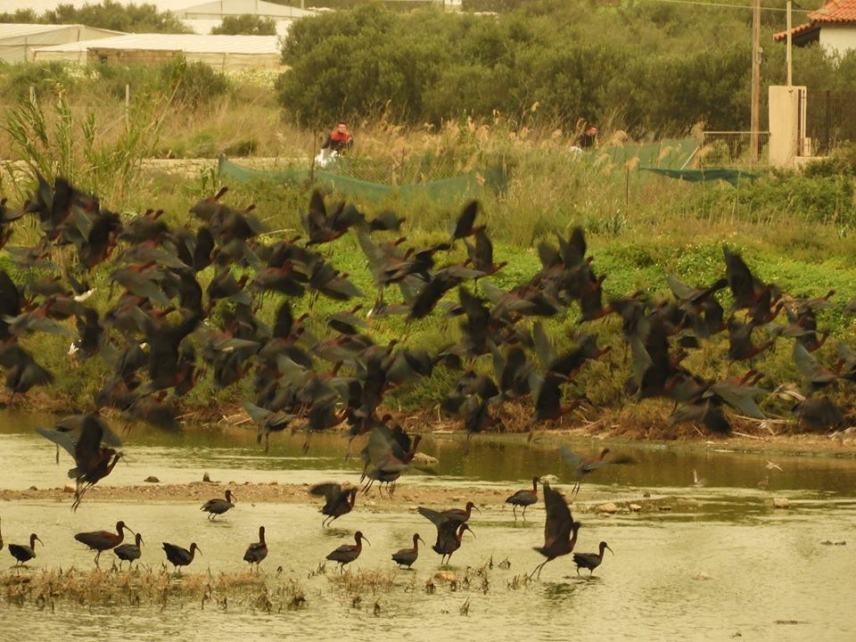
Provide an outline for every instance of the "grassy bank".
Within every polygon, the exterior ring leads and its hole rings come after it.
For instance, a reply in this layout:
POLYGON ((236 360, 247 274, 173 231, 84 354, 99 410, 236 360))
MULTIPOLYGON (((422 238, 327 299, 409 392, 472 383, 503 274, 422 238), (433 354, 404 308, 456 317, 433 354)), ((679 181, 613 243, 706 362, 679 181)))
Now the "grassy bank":
MULTIPOLYGON (((832 305, 818 314, 819 330, 829 329, 832 338, 818 355, 822 363, 834 362, 835 341, 856 342, 856 323, 843 309, 856 295, 856 208, 852 159, 846 153, 804 175, 760 172, 760 178, 733 186, 723 183, 686 184, 636 170, 633 163, 617 165, 600 152, 582 160, 569 153, 567 135, 554 129, 513 129, 500 118, 484 123, 449 123, 442 127, 403 128, 381 121, 360 128, 357 148, 335 171, 369 181, 400 184, 433 180, 499 165, 507 169, 509 181, 504 190, 482 194, 482 219, 495 243, 495 258, 508 264, 489 280, 505 289, 526 282, 541 266, 534 246, 579 224, 585 229, 596 272, 605 274, 604 291, 609 298, 643 290, 660 299, 670 294, 665 278, 670 273, 691 284, 710 283, 724 273, 723 245, 739 250, 757 275, 791 295, 820 296, 835 289, 832 305)), ((26 159, 45 173, 67 173, 83 188, 98 191, 107 206, 128 218, 149 208, 165 209, 164 219, 172 225, 189 224, 188 206, 222 186, 218 175, 207 171, 194 178, 140 170, 138 160, 181 131, 181 122, 216 128, 217 114, 242 136, 268 141, 261 153, 284 156, 306 150, 315 134, 283 126, 284 135, 249 110, 234 110, 231 101, 248 98, 231 93, 212 103, 164 110, 164 105, 96 137, 90 128, 110 119, 86 103, 40 101, 38 113, 12 106, 20 130, 6 130, 6 155, 26 159)), ((599 411, 585 411, 588 420, 607 415, 645 428, 662 425, 672 405, 656 401, 637 402, 623 391, 631 370, 617 317, 608 317, 584 326, 613 349, 605 358, 584 368, 569 392, 587 397, 599 411)), ((309 185, 258 181, 230 185, 227 201, 238 208, 253 203, 272 240, 302 233, 300 218, 311 193, 309 185)), ((23 341, 58 378, 49 395, 65 407, 87 408, 107 373, 100 360, 78 361, 67 356, 69 338, 53 335, 23 341)), ((453 197, 445 203, 425 200, 356 201, 370 216, 389 206, 405 216, 406 247, 422 247, 445 239, 461 205, 453 197)), ((438 313, 406 326, 400 317, 372 318, 369 332, 378 340, 404 339, 407 346, 435 348, 460 337, 459 320, 438 313)), ((432 376, 393 391, 386 399, 393 410, 431 415, 458 375, 439 367, 432 376)), ((355 237, 349 234, 322 249, 327 258, 365 292, 364 310, 375 300, 372 278, 355 237)), ((706 378, 723 378, 744 373, 749 366, 726 361, 727 339, 722 334, 688 357, 684 365, 706 378)), ((791 358, 791 343, 780 339, 773 350, 752 361, 768 389, 802 384, 791 358)), ((217 390, 207 375, 183 401, 186 411, 231 406, 252 397, 248 382, 217 390)), ((576 306, 546 324, 561 344, 578 326, 576 306)), ((94 302, 103 313, 110 298, 108 269, 93 274, 94 302)), ((0 187, 13 201, 21 201, 32 185, 26 177, 14 182, 7 177, 0 187)), ((17 226, 11 245, 31 245, 38 236, 29 222, 17 226)), ((512 407, 503 418, 508 429, 527 425, 529 409, 512 407)), ((788 415, 789 404, 772 394, 761 405, 774 416, 788 415)), ((313 305, 314 318, 353 306, 320 299, 313 305)), ((28 271, 18 271, 0 254, 0 259, 18 281, 35 278, 28 271)), ((263 301, 260 316, 270 320, 276 304, 270 299, 263 301)), ((306 299, 293 302, 297 314, 308 309, 306 299)), ((203 286, 214 275, 211 267, 199 275, 203 286)), ((481 358, 476 368, 489 372, 490 358, 481 358)), ((328 331, 319 321, 311 329, 323 337, 328 331)), ((840 389, 834 397, 852 405, 840 389)), ((447 260, 465 259, 462 249, 447 260)))

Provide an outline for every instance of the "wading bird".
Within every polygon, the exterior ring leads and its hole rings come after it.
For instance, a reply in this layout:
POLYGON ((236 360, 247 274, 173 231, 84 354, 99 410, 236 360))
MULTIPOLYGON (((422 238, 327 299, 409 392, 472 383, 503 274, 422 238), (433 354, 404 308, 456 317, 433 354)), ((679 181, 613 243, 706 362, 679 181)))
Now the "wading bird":
POLYGON ((451 518, 442 513, 423 507, 418 507, 418 512, 432 522, 437 527, 437 542, 431 547, 435 552, 441 555, 441 565, 450 561, 452 554, 460 548, 464 531, 469 531, 475 537, 474 533, 466 523, 458 519, 451 518))
POLYGON ((608 448, 604 448, 597 459, 591 459, 587 460, 571 450, 563 444, 560 449, 561 456, 565 463, 573 468, 573 472, 575 483, 571 495, 575 497, 578 494, 583 478, 597 470, 611 464, 626 464, 635 463, 632 458, 625 456, 620 456, 609 459, 605 459, 610 452, 608 448))
POLYGON ((532 482, 532 490, 525 489, 518 491, 506 499, 504 503, 513 505, 514 520, 517 521, 516 509, 519 505, 523 507, 522 517, 525 522, 525 513, 527 507, 537 502, 537 485, 539 481, 539 477, 533 477, 532 482))
POLYGON ((357 531, 354 536, 355 544, 345 544, 340 546, 326 556, 326 559, 340 564, 340 570, 344 570, 344 566, 354 561, 359 557, 362 550, 362 542, 365 541, 370 544, 369 540, 363 535, 361 531, 357 531))
POLYGON ((8 549, 12 557, 16 559, 16 567, 23 567, 26 562, 36 557, 34 546, 36 541, 40 542, 44 547, 44 544, 36 534, 32 533, 29 540, 29 546, 17 544, 9 544, 8 549))
POLYGON ((358 490, 356 487, 346 488, 339 484, 333 483, 324 483, 313 486, 309 491, 312 496, 323 496, 326 501, 320 512, 327 517, 322 521, 322 527, 327 526, 340 517, 352 511, 358 490))
POLYGON ((203 553, 196 543, 191 543, 189 550, 173 544, 163 542, 162 545, 168 561, 173 565, 177 574, 181 575, 180 567, 187 566, 193 561, 196 552, 203 553))
POLYGON ((74 539, 82 543, 92 550, 96 550, 95 564, 99 567, 99 561, 101 553, 114 548, 123 542, 125 529, 133 533, 135 532, 124 524, 123 520, 116 523, 116 533, 112 533, 108 531, 99 531, 78 533, 74 535, 74 539))
POLYGON ((413 547, 401 549, 392 554, 392 560, 401 567, 411 568, 418 558, 418 542, 421 541, 425 543, 424 541, 418 533, 414 533, 413 538, 413 547))
POLYGON ((123 561, 129 561, 129 568, 132 566, 133 562, 141 557, 141 546, 143 542, 143 539, 140 533, 135 533, 135 544, 124 543, 115 547, 114 549, 114 553, 120 560, 120 568, 123 561))
POLYGON ((244 555, 243 559, 251 565, 255 564, 258 572, 259 564, 268 556, 268 548, 265 539, 265 527, 260 525, 258 535, 259 541, 249 545, 244 555))
POLYGON ((235 497, 228 488, 225 492, 225 499, 217 498, 209 500, 199 509, 208 513, 208 519, 212 520, 216 518, 216 516, 221 515, 232 509, 237 502, 235 497))
POLYGON ((543 482, 542 487, 547 516, 544 534, 544 546, 533 548, 547 559, 536 567, 529 576, 533 577, 537 572, 539 578, 544 565, 558 557, 570 554, 573 550, 576 543, 578 532, 581 526, 580 522, 573 521, 569 507, 563 495, 559 492, 551 488, 549 484, 543 482))
POLYGON ((592 576, 594 570, 602 563, 605 549, 615 554, 605 541, 601 541, 599 545, 599 553, 574 553, 573 559, 577 567, 577 574, 579 574, 579 568, 587 568, 592 576))

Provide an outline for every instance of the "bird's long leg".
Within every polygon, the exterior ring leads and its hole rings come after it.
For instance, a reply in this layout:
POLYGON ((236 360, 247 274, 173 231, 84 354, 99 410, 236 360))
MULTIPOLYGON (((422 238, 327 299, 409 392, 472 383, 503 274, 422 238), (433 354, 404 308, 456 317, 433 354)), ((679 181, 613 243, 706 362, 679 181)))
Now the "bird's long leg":
POLYGON ((549 560, 547 560, 536 566, 536 567, 529 576, 530 579, 537 573, 538 578, 540 578, 540 573, 544 566, 549 560))
MULTIPOLYGON (((516 510, 516 505, 513 505, 513 509, 514 519, 515 523, 517 521, 516 510)), ((525 512, 525 507, 524 510, 525 512)))
POLYGON ((576 570, 576 574, 579 576, 580 575, 579 566, 578 566, 576 570))
POLYGON ((101 552, 99 549, 95 557, 95 561, 96 567, 100 568, 99 560, 101 552))

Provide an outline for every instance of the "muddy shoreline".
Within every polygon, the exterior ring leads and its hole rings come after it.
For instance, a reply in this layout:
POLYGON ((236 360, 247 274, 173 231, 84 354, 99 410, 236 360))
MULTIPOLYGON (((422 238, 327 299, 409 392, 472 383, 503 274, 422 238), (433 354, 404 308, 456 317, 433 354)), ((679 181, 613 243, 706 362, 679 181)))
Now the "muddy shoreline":
MULTIPOLYGON (((692 449, 722 448, 739 452, 776 452, 791 455, 828 455, 856 457, 856 426, 830 433, 800 432, 795 422, 775 419, 761 421, 739 418, 734 421, 735 429, 731 436, 707 433, 692 425, 670 425, 667 410, 657 407, 648 406, 590 413, 575 412, 530 433, 541 443, 558 443, 570 439, 591 439, 630 443, 666 443, 692 449)), ((252 422, 239 403, 208 407, 190 407, 180 417, 184 431, 221 431, 236 428, 253 430, 252 422)), ((465 436, 460 420, 444 418, 431 410, 406 412, 389 408, 388 413, 410 433, 465 436)), ((26 398, 20 397, 0 404, 0 409, 23 413, 49 414, 58 418, 66 415, 91 411, 89 407, 79 407, 64 400, 37 393, 26 398)), ((481 433, 472 438, 487 438, 507 436, 529 439, 531 424, 530 410, 521 405, 508 404, 501 417, 501 429, 481 433)), ((106 408, 99 411, 107 420, 118 424, 125 424, 118 411, 106 408)), ((327 432, 344 434, 347 430, 339 428, 327 432)))

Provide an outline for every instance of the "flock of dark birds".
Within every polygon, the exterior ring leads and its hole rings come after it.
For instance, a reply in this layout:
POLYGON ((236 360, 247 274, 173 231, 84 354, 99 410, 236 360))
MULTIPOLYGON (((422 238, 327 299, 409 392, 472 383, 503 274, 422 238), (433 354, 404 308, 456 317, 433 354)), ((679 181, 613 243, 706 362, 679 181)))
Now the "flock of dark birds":
MULTIPOLYGON (((192 205, 187 223, 171 227, 157 209, 127 219, 103 207, 98 198, 57 177, 52 184, 39 176, 35 193, 17 210, 0 201, 0 244, 11 267, 0 271, 0 364, 12 397, 52 383, 55 375, 38 361, 34 337, 44 332, 68 338, 70 360, 100 359, 101 383, 90 412, 66 417, 39 432, 71 455, 75 464, 67 475, 76 482, 73 507, 77 508, 88 489, 110 474, 123 455, 121 438, 108 427, 103 408, 119 414, 126 428, 137 421, 172 431, 180 428, 181 400, 206 376, 218 390, 244 382, 252 397, 243 404, 266 448, 272 433, 302 430, 308 435, 345 426, 351 438, 368 435, 361 452, 364 493, 376 483, 390 494, 416 454, 421 436, 408 434, 384 408, 386 395, 442 368, 460 374, 439 405, 442 413, 459 418, 468 434, 503 428, 500 410, 507 402, 532 403, 530 429, 555 421, 589 401, 580 389, 578 373, 610 351, 580 327, 617 315, 632 367, 623 391, 630 399, 662 398, 674 404, 671 423, 689 422, 715 433, 729 433, 735 416, 763 420, 760 397, 789 398, 800 425, 817 432, 841 428, 853 421, 833 394, 856 381, 856 351, 841 342, 832 364, 817 356, 829 334, 818 329, 817 312, 829 306, 833 292, 818 298, 792 296, 755 276, 738 253, 725 248, 725 274, 710 285, 694 287, 668 276, 673 298, 660 301, 643 292, 607 299, 581 228, 536 246, 542 267, 529 279, 505 291, 490 278, 506 266, 495 261, 486 226, 478 223, 479 204, 472 201, 459 213, 448 240, 425 247, 409 247, 399 232, 404 219, 387 210, 370 219, 351 204, 328 205, 316 190, 302 219, 303 235, 277 241, 251 207, 238 209, 221 202, 227 188, 192 205), (378 294, 364 312, 364 293, 333 264, 333 241, 353 233, 366 258, 378 294), (746 374, 720 380, 708 379, 682 365, 689 354, 713 343, 720 334, 728 336, 727 360, 746 364, 746 374), (793 341, 793 361, 804 385, 771 389, 752 361, 782 339, 793 341), (459 320, 447 344, 429 348, 407 344, 413 324, 432 315, 459 320), (403 316, 402 336, 383 344, 370 335, 370 325, 378 317, 403 316), (34 219, 41 235, 35 246, 8 246, 15 223, 25 217, 34 219), (577 308, 575 329, 550 337, 543 320, 567 321, 577 308), (319 297, 342 303, 342 310, 324 315, 315 311, 319 297), (718 299, 724 290, 730 291, 730 307, 718 299)), ((544 546, 536 549, 549 560, 573 552, 579 527, 560 492, 542 485, 547 517, 544 546)), ((435 551, 447 560, 460 545, 471 514, 467 511, 419 511, 438 528, 435 551)), ((326 484, 311 491, 325 500, 326 523, 352 510, 359 489, 326 484)), ((124 524, 115 532, 83 533, 76 537, 99 553, 110 548, 132 562, 141 544, 122 544, 124 524)), ((586 460, 562 450, 577 482, 589 473, 622 458, 586 460)), ((345 565, 359 556, 364 536, 357 531, 354 545, 340 547, 327 558, 345 565)), ((189 564, 199 549, 163 544, 169 560, 178 567, 189 564)), ((532 488, 508 498, 515 511, 536 502, 537 477, 532 488)), ((256 565, 265 557, 264 528, 244 559, 256 565)), ((413 548, 398 551, 392 558, 405 567, 417 559, 419 536, 414 534, 413 548)), ((599 553, 575 556, 580 567, 595 569, 608 545, 603 542, 599 553)), ((28 546, 9 547, 18 561, 34 557, 35 534, 28 546)), ((856 314, 855 301, 838 308, 844 314, 856 314)))
MULTIPOLYGON (((547 559, 533 570, 531 576, 539 575, 547 563, 574 550, 581 523, 573 520, 569 506, 563 495, 545 482, 541 482, 546 510, 545 538, 543 546, 533 548, 547 559)), ((441 556, 441 565, 450 563, 452 555, 461 547, 465 531, 475 535, 468 523, 474 510, 479 510, 473 502, 468 502, 464 508, 439 511, 420 506, 417 511, 437 528, 436 542, 431 548, 441 556)), ((94 561, 97 568, 102 553, 112 550, 119 561, 119 569, 127 560, 129 571, 142 554, 143 535, 134 531, 122 521, 117 521, 114 532, 107 530, 76 533, 74 539, 96 553, 94 561), (134 543, 124 543, 125 530, 135 535, 134 543)), ((321 512, 326 516, 322 526, 350 512, 354 505, 355 489, 348 489, 336 484, 319 484, 310 489, 311 495, 327 497, 321 512)), ((362 544, 369 541, 359 529, 354 535, 355 544, 342 544, 327 555, 326 560, 340 564, 341 569, 358 559, 362 551, 362 544)), ((162 546, 167 560, 179 575, 181 567, 189 566, 201 549, 194 541, 187 549, 164 541, 162 546)), ((259 526, 258 540, 247 547, 242 559, 257 569, 269 555, 264 526, 259 526)), ((16 561, 14 568, 19 570, 36 557, 35 542, 43 543, 36 533, 31 533, 28 545, 9 544, 9 552, 16 561)), ((232 490, 226 490, 225 497, 208 500, 201 508, 212 520, 233 508, 237 502, 232 490)), ((410 569, 419 557, 419 542, 426 543, 417 532, 412 538, 413 547, 397 550, 390 558, 401 568, 410 569)), ((601 564, 605 550, 611 550, 606 542, 600 542, 599 553, 573 553, 578 574, 580 568, 588 569, 591 574, 601 564)), ((537 487, 540 480, 535 476, 532 489, 520 490, 506 499, 506 503, 523 507, 525 520, 525 509, 538 502, 537 487)), ((4 545, 0 528, 0 551, 4 545)))

